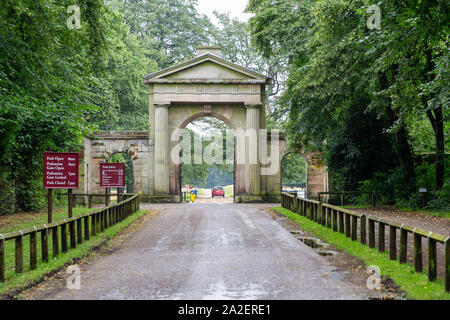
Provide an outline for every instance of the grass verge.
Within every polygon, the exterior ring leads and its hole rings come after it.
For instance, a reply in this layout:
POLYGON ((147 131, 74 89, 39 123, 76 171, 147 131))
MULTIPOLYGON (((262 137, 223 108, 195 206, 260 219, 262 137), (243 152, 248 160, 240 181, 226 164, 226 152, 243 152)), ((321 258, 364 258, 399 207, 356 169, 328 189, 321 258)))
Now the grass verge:
POLYGON ((445 218, 450 219, 450 213, 449 211, 441 210, 433 210, 417 209, 405 207, 398 207, 399 212, 400 211, 407 212, 417 212, 430 216, 442 217, 445 218))
POLYGON ((281 207, 277 207, 272 209, 293 220, 305 230, 312 233, 319 238, 331 244, 334 244, 338 249, 346 252, 364 261, 368 266, 373 265, 379 266, 381 270, 381 274, 390 278, 405 291, 408 299, 425 300, 450 300, 450 294, 445 291, 443 279, 439 279, 434 282, 429 282, 426 273, 416 273, 413 266, 409 264, 399 264, 398 261, 391 261, 387 252, 380 253, 375 249, 370 249, 367 245, 363 245, 358 241, 353 241, 342 234, 331 230, 291 211, 281 207))
POLYGON ((76 249, 71 249, 65 253, 61 253, 55 258, 49 257, 49 263, 39 263, 36 269, 25 272, 21 274, 11 276, 4 282, 0 284, 0 297, 4 299, 14 297, 17 293, 34 285, 45 279, 47 275, 52 274, 65 266, 73 263, 87 255, 94 249, 116 236, 117 234, 149 212, 146 210, 140 210, 119 223, 107 229, 102 233, 96 235, 89 240, 77 245, 76 249))
POLYGON ((373 207, 369 204, 365 205, 349 205, 339 206, 339 207, 347 209, 364 209, 373 207))

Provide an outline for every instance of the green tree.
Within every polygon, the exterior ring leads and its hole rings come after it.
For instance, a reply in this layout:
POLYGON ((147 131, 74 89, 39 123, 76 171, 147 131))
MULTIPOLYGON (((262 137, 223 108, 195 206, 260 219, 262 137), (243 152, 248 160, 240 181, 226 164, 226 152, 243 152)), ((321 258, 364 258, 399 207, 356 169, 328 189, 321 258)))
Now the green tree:
POLYGON ((194 56, 197 46, 208 44, 210 40, 209 31, 213 26, 205 15, 200 15, 196 10, 197 0, 155 0, 151 1, 131 0, 109 0, 108 4, 117 9, 123 14, 126 23, 130 28, 131 33, 137 35, 143 41, 144 46, 152 49, 147 54, 150 59, 157 61, 159 67, 164 68, 194 56))
POLYGON ((348 170, 344 176, 351 177, 347 182, 353 184, 364 176, 372 176, 378 171, 393 172, 398 164, 402 169, 404 196, 416 191, 416 170, 412 146, 417 145, 417 139, 429 146, 425 136, 409 133, 417 127, 416 120, 423 121, 425 115, 429 119, 436 143, 436 188, 440 188, 444 170, 443 155, 445 148, 445 134, 443 129, 448 118, 448 69, 444 67, 448 58, 448 25, 445 16, 447 6, 444 1, 424 1, 419 4, 413 1, 383 1, 379 3, 383 17, 381 30, 368 30, 366 22, 370 15, 365 12, 372 3, 368 1, 333 0, 313 1, 250 0, 247 10, 255 14, 250 20, 251 41, 265 57, 287 57, 289 61, 289 76, 282 102, 289 105, 290 113, 287 127, 290 143, 296 147, 326 151, 329 166, 348 170), (393 161, 390 165, 383 161, 377 163, 384 167, 369 165, 377 158, 376 149, 390 151, 390 143, 394 146, 397 161, 393 161), (359 121, 356 112, 370 119, 377 119, 372 123, 359 121), (391 134, 391 140, 384 136, 386 132, 391 134), (338 150, 337 146, 344 148, 345 152, 338 150))

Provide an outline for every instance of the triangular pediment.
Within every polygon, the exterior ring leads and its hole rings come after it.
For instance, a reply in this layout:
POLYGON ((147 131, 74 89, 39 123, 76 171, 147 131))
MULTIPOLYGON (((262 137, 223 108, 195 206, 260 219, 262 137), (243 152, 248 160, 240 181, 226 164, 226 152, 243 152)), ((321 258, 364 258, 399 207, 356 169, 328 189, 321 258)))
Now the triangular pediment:
POLYGON ((225 60, 219 57, 209 53, 208 53, 190 60, 157 72, 144 77, 146 83, 158 82, 197 81, 238 81, 261 82, 266 82, 267 78, 265 76, 243 67, 225 60))

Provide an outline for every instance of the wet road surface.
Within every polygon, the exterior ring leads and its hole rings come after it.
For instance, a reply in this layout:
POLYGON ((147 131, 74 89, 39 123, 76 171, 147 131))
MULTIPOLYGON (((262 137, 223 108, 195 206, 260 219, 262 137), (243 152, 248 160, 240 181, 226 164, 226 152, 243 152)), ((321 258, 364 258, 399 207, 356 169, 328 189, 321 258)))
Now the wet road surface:
POLYGON ((309 247, 298 240, 288 231, 278 224, 266 211, 272 205, 262 204, 219 204, 200 203, 196 204, 179 204, 141 205, 161 212, 148 220, 117 250, 109 254, 96 257, 81 267, 81 290, 70 290, 65 288, 65 275, 58 280, 49 279, 59 284, 48 286, 44 283, 39 290, 31 288, 28 298, 37 299, 368 299, 367 290, 346 281, 346 274, 339 271, 309 247))

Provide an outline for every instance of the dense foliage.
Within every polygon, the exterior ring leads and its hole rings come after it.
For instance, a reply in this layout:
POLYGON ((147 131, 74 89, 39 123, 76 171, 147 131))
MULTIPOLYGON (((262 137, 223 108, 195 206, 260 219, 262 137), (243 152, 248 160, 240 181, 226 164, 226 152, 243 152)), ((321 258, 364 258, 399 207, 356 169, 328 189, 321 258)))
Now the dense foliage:
MULTIPOLYGON (((195 46, 212 44, 221 46, 224 58, 268 75, 273 80, 267 91, 267 127, 286 130, 292 150, 321 150, 333 180, 333 188, 339 190, 360 189, 378 192, 386 202, 418 203, 418 187, 428 187, 429 207, 450 208, 450 172, 445 153, 449 146, 449 90, 448 3, 444 0, 410 1, 384 0, 377 3, 381 9, 381 29, 369 29, 366 22, 374 12, 366 11, 373 3, 367 0, 249 0, 248 11, 254 14, 249 24, 216 12, 218 27, 196 11, 196 0, 79 0, 81 28, 69 28, 67 22, 71 15, 66 9, 75 3, 71 0, 3 0, 0 6, 0 214, 18 210, 37 211, 44 203, 42 183, 42 152, 51 148, 56 151, 77 150, 84 135, 93 130, 148 130, 148 92, 141 76, 195 56, 195 46)), ((232 178, 232 166, 183 167, 184 177, 197 185, 228 184, 232 178)), ((304 165, 300 160, 286 166, 291 180, 304 179, 304 165)), ((204 125, 217 125, 206 119, 204 125)))
POLYGON ((249 20, 252 42, 266 58, 280 57, 289 61, 287 86, 281 100, 291 109, 287 126, 291 144, 295 147, 322 151, 332 174, 334 188, 340 190, 362 188, 370 191, 376 188, 389 202, 409 200, 414 206, 418 187, 427 187, 434 192, 431 196, 440 207, 448 206, 450 195, 443 186, 448 184, 450 172, 445 165, 445 151, 448 147, 449 92, 448 1, 382 1, 376 3, 381 10, 381 27, 368 29, 367 21, 373 17, 372 1, 331 0, 314 1, 310 0, 250 0, 247 10, 256 15, 249 20), (435 181, 423 178, 432 172, 435 181), (432 152, 432 157, 424 157, 424 152, 432 152))
POLYGON ((80 28, 67 27, 74 12, 67 9, 75 3, 70 0, 5 0, 0 3, 0 184, 0 213, 8 213, 17 210, 35 211, 41 208, 44 203, 42 183, 42 152, 51 148, 56 151, 68 151, 71 146, 76 151, 79 147, 83 136, 95 129, 106 130, 148 130, 148 90, 141 77, 180 60, 192 57, 195 52, 195 46, 208 43, 208 31, 211 25, 207 18, 196 13, 193 0, 161 1, 122 1, 82 0, 76 2, 80 9, 80 28))
POLYGON ((282 166, 281 171, 282 172, 281 179, 282 186, 297 187, 306 188, 307 163, 306 159, 301 155, 297 153, 289 153, 282 159, 281 166, 282 166))

